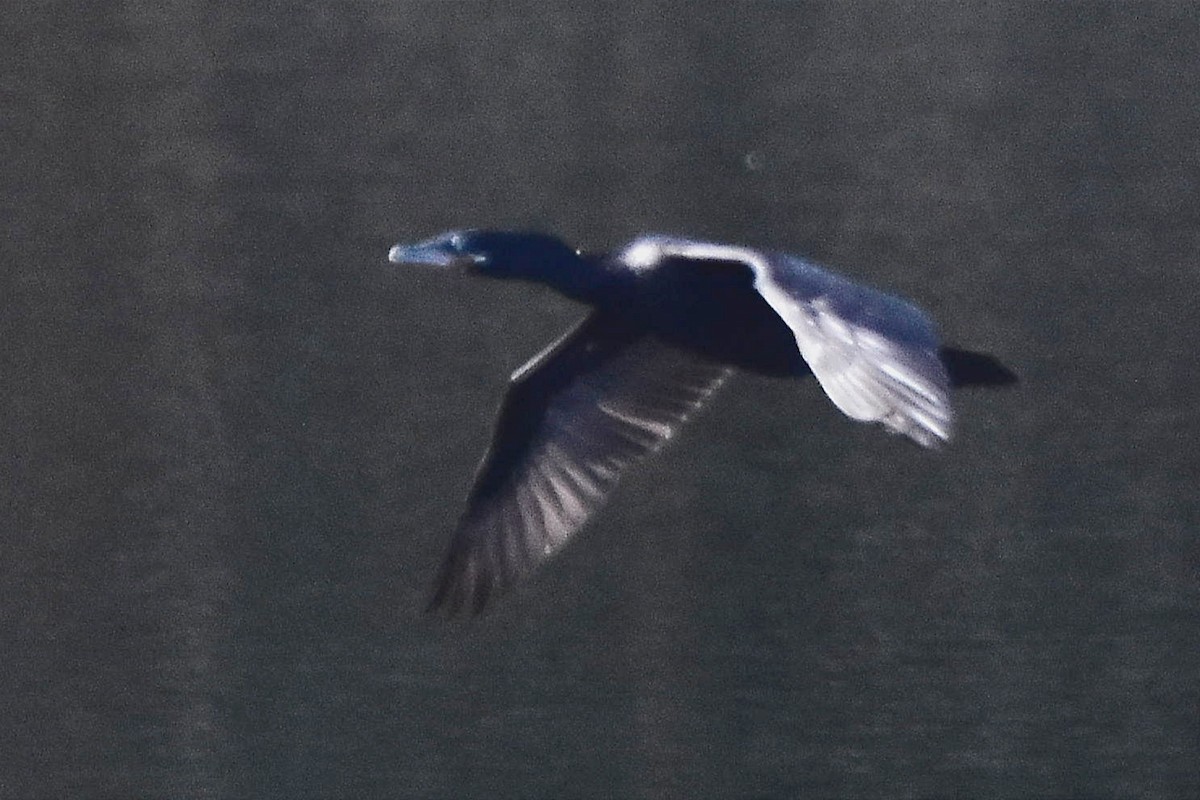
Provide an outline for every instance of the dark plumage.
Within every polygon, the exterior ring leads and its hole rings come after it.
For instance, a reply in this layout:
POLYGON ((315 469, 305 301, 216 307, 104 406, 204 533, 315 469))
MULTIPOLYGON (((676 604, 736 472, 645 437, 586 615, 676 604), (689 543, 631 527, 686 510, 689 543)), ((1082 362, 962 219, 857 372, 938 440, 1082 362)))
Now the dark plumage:
POLYGON ((584 256, 553 237, 536 234, 468 230, 451 232, 416 245, 398 245, 389 252, 391 262, 466 267, 483 275, 541 282, 594 308, 588 317, 515 373, 499 413, 491 447, 484 458, 440 572, 430 607, 480 612, 496 592, 511 585, 557 551, 597 509, 631 463, 659 449, 736 368, 781 377, 814 375, 834 404, 852 419, 876 422, 929 448, 950 439, 952 418, 948 391, 952 386, 1009 384, 1016 377, 991 356, 940 347, 931 321, 919 308, 900 298, 865 287, 794 256, 664 236, 643 236, 611 255, 584 256))

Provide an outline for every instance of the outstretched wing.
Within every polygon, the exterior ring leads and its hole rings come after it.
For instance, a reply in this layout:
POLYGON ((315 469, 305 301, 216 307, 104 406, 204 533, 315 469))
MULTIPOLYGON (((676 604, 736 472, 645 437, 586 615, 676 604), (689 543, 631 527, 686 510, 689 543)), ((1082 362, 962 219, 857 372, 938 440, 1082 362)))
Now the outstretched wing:
POLYGON ((919 308, 900 298, 855 283, 795 257, 772 254, 754 264, 757 290, 793 331, 800 351, 826 393, 841 411, 855 420, 879 422, 892 431, 903 434, 928 448, 950 438, 952 421, 948 375, 939 355, 939 345, 933 323, 919 308))
POLYGON ((927 448, 950 438, 952 418, 948 377, 938 352, 938 342, 933 323, 920 309, 904 300, 856 283, 794 256, 759 252, 749 248, 652 235, 633 241, 620 256, 632 270, 651 269, 664 257, 670 257, 742 264, 753 270, 755 288, 792 331, 801 354, 830 399, 846 415, 856 420, 879 422, 892 431, 906 435, 927 448))
POLYGON ((466 606, 480 612, 492 594, 516 582, 557 551, 604 501, 626 468, 636 460, 659 449, 722 382, 731 370, 670 346, 615 317, 597 311, 515 373, 497 418, 492 445, 482 462, 464 512, 441 567, 430 609, 445 608, 451 615, 466 606))

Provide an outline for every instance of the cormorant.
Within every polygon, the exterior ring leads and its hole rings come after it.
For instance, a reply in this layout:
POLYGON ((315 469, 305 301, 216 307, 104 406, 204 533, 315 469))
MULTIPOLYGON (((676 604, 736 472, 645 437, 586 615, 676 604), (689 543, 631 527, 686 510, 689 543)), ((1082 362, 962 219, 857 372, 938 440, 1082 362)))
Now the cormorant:
POLYGON ((629 465, 658 450, 737 368, 778 377, 814 376, 835 406, 852 419, 876 423, 930 448, 950 439, 953 422, 948 390, 953 386, 1010 384, 1016 377, 991 356, 939 346, 933 323, 921 309, 903 299, 863 286, 796 256, 662 235, 641 236, 613 254, 586 255, 545 234, 464 229, 389 250, 390 262, 464 267, 484 276, 540 282, 593 307, 590 315, 515 372, 500 408, 491 446, 483 460, 438 576, 429 609, 481 611, 494 594, 519 580, 560 549, 602 503, 629 465))

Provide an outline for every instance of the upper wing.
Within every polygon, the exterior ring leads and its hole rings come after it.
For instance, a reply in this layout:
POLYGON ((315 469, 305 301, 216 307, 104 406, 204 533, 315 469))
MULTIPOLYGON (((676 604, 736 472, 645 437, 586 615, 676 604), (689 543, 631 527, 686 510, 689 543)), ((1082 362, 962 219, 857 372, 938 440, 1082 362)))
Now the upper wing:
POLYGON ((903 434, 929 448, 950 438, 952 421, 948 376, 938 353, 939 347, 933 322, 918 308, 902 299, 855 283, 795 257, 772 254, 755 264, 757 290, 793 331, 801 353, 828 396, 843 413, 856 420, 880 422, 891 431, 903 434))
POLYGON ((950 438, 952 418, 947 372, 938 354, 938 342, 933 323, 919 308, 900 298, 858 284, 801 259, 786 255, 765 253, 748 248, 651 235, 634 241, 621 256, 632 269, 649 269, 664 256, 746 264, 754 271, 756 290, 793 331, 799 351, 831 400, 842 412, 856 420, 875 421, 928 447, 950 438))
POLYGON ((557 551, 603 501, 617 483, 624 469, 638 458, 657 450, 724 380, 730 370, 667 345, 612 316, 597 311, 515 373, 499 413, 490 450, 484 458, 439 574, 430 608, 446 607, 453 614, 467 604, 478 613, 493 592, 513 583, 557 551))

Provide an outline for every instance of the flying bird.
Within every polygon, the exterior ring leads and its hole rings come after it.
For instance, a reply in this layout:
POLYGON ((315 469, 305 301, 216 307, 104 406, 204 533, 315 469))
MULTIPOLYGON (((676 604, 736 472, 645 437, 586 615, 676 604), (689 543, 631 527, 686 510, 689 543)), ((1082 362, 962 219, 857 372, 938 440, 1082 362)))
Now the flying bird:
POLYGON ((583 254, 552 236, 525 232, 458 230, 412 245, 398 244, 389 251, 390 262, 464 268, 483 276, 539 282, 592 307, 590 314, 514 373, 498 414, 491 446, 482 461, 437 578, 429 610, 480 612, 498 592, 515 584, 569 541, 607 497, 629 465, 659 450, 737 369, 778 377, 814 376, 832 403, 852 420, 876 423, 925 447, 936 447, 952 437, 951 386, 1011 384, 1016 376, 992 356, 940 346, 931 318, 911 302, 849 280, 800 257, 742 247, 660 235, 642 236, 612 254, 583 254))

